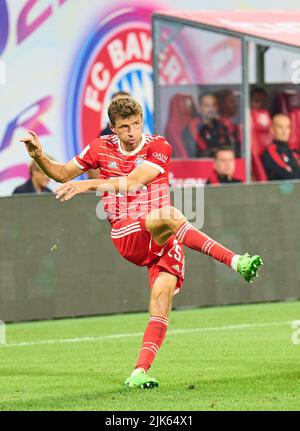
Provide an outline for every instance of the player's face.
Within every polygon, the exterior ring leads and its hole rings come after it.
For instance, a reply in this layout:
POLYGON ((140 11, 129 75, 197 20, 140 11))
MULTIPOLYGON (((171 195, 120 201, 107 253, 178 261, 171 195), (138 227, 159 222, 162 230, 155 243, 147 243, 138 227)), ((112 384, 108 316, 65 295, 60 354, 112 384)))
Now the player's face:
POLYGON ((116 118, 115 124, 112 128, 112 131, 117 135, 121 142, 126 148, 128 151, 133 150, 139 145, 142 139, 142 125, 143 127, 142 117, 139 115, 135 116, 131 116, 127 118, 116 118))
POLYGON ((231 177, 233 176, 235 169, 235 157, 233 151, 229 151, 225 150, 227 151, 220 151, 217 153, 217 157, 215 161, 214 160, 214 165, 216 172, 220 175, 225 175, 231 177))

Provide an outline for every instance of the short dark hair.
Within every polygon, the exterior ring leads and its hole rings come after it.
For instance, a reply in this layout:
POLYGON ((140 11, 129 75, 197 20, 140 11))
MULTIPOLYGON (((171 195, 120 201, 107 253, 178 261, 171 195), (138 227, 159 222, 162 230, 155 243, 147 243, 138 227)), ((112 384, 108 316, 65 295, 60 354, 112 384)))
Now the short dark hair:
POLYGON ((250 94, 251 100, 255 94, 258 93, 264 94, 265 97, 268 97, 268 93, 267 92, 264 88, 259 86, 256 86, 252 88, 250 94))
POLYGON ((231 146, 227 145, 222 145, 216 149, 215 150, 213 154, 213 158, 216 159, 217 159, 217 156, 220 151, 230 151, 234 153, 235 155, 234 150, 231 146))
POLYGON ((214 94, 216 97, 218 101, 218 103, 222 103, 229 95, 233 95, 234 97, 234 93, 232 89, 228 88, 224 88, 215 92, 214 94))
POLYGON ((108 108, 108 114, 110 122, 114 127, 117 118, 120 117, 123 119, 125 119, 131 116, 136 115, 134 116, 140 115, 143 119, 143 112, 140 104, 136 100, 131 97, 127 97, 118 97, 112 100, 108 108))

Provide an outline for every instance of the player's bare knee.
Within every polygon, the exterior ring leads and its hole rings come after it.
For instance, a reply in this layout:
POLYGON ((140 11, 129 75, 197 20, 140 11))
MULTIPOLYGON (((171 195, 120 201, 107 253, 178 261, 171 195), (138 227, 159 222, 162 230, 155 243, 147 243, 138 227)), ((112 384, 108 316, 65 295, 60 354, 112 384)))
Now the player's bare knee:
POLYGON ((166 218, 167 213, 163 214, 162 209, 157 209, 152 211, 147 215, 146 222, 146 227, 149 231, 153 231, 157 230, 161 233, 169 229, 169 221, 167 217, 166 218))
POLYGON ((147 215, 146 222, 146 228, 151 234, 155 242, 160 245, 165 245, 171 236, 175 234, 182 225, 182 224, 186 222, 186 219, 180 211, 171 206, 167 206, 162 208, 153 210, 147 215))
POLYGON ((182 224, 186 222, 187 220, 183 214, 182 213, 182 212, 175 208, 170 206, 165 208, 164 216, 165 216, 163 219, 164 223, 168 226, 173 233, 176 233, 182 224))

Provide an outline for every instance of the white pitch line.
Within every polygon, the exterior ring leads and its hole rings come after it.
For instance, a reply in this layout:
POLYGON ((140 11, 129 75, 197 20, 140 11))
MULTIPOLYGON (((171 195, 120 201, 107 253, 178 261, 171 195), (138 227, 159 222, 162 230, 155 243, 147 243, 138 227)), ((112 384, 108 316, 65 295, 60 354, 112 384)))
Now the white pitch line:
MULTIPOLYGON (((135 337, 140 337, 144 335, 144 333, 124 333, 122 334, 114 334, 103 336, 94 336, 73 338, 41 340, 32 342, 12 343, 5 344, 0 346, 0 348, 33 346, 50 344, 71 343, 103 341, 114 339, 128 338, 135 337)), ((230 325, 213 327, 193 328, 181 329, 169 330, 168 335, 184 334, 191 333, 197 333, 215 331, 223 331, 239 329, 257 328, 264 327, 280 326, 291 325, 293 321, 283 321, 281 322, 272 322, 262 323, 246 324, 230 325)))

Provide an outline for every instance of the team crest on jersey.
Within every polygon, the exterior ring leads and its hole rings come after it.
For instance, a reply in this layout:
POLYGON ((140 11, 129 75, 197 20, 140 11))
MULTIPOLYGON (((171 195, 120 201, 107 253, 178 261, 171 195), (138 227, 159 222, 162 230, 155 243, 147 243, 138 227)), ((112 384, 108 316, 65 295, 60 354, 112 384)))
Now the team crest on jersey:
POLYGON ((138 157, 135 161, 135 166, 139 166, 144 160, 144 158, 140 157, 138 157))

